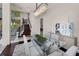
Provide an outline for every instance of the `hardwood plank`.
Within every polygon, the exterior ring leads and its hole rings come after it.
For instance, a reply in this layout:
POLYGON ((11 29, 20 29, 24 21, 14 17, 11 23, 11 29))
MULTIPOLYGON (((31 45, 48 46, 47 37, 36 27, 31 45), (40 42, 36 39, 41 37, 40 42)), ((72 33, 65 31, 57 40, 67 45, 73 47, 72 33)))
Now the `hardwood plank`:
POLYGON ((1 54, 1 56, 12 56, 16 45, 23 44, 23 41, 19 41, 21 42, 12 43, 6 46, 6 47, 1 54))

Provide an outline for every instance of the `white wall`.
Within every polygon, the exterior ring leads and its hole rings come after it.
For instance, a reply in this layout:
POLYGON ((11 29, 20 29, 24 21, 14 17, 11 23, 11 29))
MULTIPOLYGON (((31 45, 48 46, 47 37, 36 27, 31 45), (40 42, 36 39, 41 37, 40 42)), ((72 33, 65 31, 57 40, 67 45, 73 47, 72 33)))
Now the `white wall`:
MULTIPOLYGON (((78 38, 79 34, 79 26, 78 28, 79 20, 79 4, 58 4, 54 6, 56 7, 52 7, 52 4, 50 4, 51 8, 47 11, 49 12, 44 16, 44 32, 52 31, 53 33, 55 30, 55 24, 58 22, 64 24, 66 22, 68 22, 68 16, 69 18, 69 22, 73 22, 74 24, 74 36, 77 36, 78 38)), ((79 43, 79 42, 78 41, 78 43, 79 43)), ((78 45, 79 47, 79 44, 78 45)))
POLYGON ((10 4, 8 3, 3 3, 2 6, 2 38, 0 42, 1 44, 5 46, 9 44, 10 44, 10 18, 11 20, 10 11, 10 4))
MULTIPOLYGON (((77 36, 79 38, 79 26, 78 28, 79 22, 79 4, 49 4, 48 11, 46 13, 39 17, 35 17, 33 16, 31 17, 32 27, 33 27, 32 30, 34 33, 39 33, 40 31, 40 18, 43 17, 44 19, 44 33, 51 32, 55 32, 55 24, 58 22, 63 24, 67 22, 73 22, 74 24, 74 36, 77 36)), ((78 47, 79 45, 79 39, 78 40, 78 47)))
POLYGON ((40 32, 40 18, 39 17, 35 17, 33 13, 33 11, 30 15, 30 19, 32 27, 31 30, 32 32, 31 33, 32 35, 37 34, 41 33, 40 32))

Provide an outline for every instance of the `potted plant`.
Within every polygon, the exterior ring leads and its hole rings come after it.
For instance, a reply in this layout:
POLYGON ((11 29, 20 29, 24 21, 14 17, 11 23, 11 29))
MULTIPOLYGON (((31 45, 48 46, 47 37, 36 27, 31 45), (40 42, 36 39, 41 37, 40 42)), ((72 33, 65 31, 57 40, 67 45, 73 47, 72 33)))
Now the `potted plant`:
POLYGON ((47 39, 47 38, 40 34, 36 34, 35 36, 37 40, 41 43, 44 43, 47 39))

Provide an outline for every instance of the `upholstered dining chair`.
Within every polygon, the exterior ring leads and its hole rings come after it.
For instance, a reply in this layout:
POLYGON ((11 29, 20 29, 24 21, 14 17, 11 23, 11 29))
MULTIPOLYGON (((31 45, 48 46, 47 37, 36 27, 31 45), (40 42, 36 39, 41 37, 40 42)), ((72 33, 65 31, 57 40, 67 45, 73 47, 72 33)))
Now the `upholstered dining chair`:
POLYGON ((76 54, 78 49, 79 48, 75 46, 71 46, 66 52, 60 51, 62 50, 57 50, 47 56, 76 56, 76 54))

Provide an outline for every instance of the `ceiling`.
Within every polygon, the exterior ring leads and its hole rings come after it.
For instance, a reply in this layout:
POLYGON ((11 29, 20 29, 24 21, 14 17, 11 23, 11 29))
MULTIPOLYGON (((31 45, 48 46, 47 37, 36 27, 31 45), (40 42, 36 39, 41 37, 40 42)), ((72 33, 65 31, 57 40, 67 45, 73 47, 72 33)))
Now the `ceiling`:
MULTIPOLYGON (((36 3, 13 3, 13 4, 21 9, 23 10, 21 11, 28 12, 33 12, 36 8, 36 3)), ((71 6, 79 6, 79 4, 75 3, 77 4, 73 3, 48 3, 48 9, 52 9, 51 8, 55 9, 57 7, 61 7, 68 6, 66 7, 71 6)))
MULTIPOLYGON (((14 3, 14 5, 15 5, 21 9, 23 10, 21 11, 28 12, 32 12, 36 9, 36 3, 14 3)), ((39 6, 41 3, 38 3, 37 5, 39 6)), ((48 2, 48 7, 49 5, 50 7, 51 3, 49 4, 48 2)), ((53 6, 53 3, 52 5, 53 6)))
POLYGON ((16 3, 14 4, 23 10, 21 11, 29 12, 34 11, 36 7, 36 4, 34 3, 16 3))

